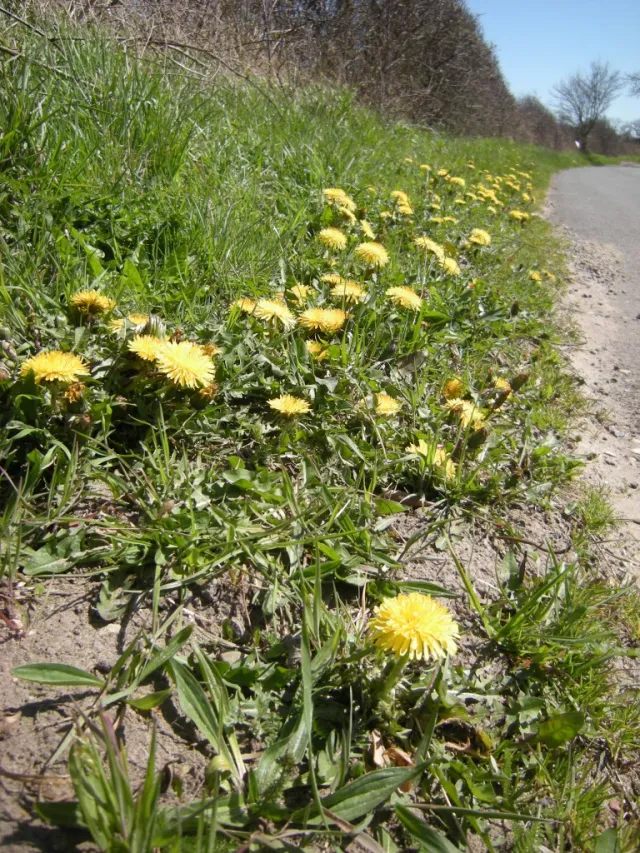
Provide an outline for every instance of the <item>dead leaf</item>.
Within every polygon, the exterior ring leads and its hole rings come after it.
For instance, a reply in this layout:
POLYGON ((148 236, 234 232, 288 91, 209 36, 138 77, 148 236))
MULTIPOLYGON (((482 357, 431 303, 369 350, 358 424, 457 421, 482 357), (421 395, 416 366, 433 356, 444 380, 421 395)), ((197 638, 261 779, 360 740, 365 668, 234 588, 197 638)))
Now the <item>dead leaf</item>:
MULTIPOLYGON (((414 762, 411 756, 405 751, 395 746, 391 746, 386 751, 385 755, 395 766, 402 767, 414 767, 414 762)), ((410 791, 413 784, 412 779, 400 785, 399 789, 401 792, 406 793, 410 791)))
POLYGON ((442 721, 436 728, 437 733, 446 739, 445 746, 452 751, 467 754, 474 757, 485 758, 489 756, 493 749, 493 744, 489 735, 469 722, 460 718, 453 717, 442 721))
POLYGON ((0 716, 0 740, 4 740, 12 736, 18 727, 19 725, 21 715, 17 713, 10 715, 4 715, 0 716))
POLYGON ((374 730, 370 733, 371 737, 370 756, 372 765, 377 768, 382 768, 388 766, 389 761, 385 761, 385 748, 382 739, 381 733, 377 730, 374 730))

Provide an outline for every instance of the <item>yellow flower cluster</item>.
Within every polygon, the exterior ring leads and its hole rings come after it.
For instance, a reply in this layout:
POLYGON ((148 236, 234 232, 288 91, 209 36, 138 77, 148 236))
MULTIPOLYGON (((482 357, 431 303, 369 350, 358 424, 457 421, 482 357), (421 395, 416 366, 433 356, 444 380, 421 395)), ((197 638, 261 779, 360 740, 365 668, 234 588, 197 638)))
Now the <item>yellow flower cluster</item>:
POLYGON ((149 335, 137 335, 128 345, 128 350, 141 359, 155 364, 159 372, 164 375, 175 385, 192 389, 208 386, 212 383, 215 372, 212 356, 219 352, 218 348, 212 345, 203 346, 189 341, 171 342, 149 335))
POLYGON ((343 190, 339 188, 328 188, 323 190, 324 198, 330 203, 351 213, 353 213, 356 209, 356 205, 352 198, 343 190))

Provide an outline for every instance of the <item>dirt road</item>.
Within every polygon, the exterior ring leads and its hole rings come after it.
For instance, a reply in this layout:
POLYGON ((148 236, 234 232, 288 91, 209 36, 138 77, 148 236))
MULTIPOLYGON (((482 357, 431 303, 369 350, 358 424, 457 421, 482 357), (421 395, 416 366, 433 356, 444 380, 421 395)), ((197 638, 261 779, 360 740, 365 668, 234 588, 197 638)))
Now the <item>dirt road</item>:
MULTIPOLYGON (((619 514, 630 522, 625 533, 637 540, 640 536, 640 168, 631 166, 584 167, 555 175, 548 200, 547 217, 558 226, 571 243, 573 279, 566 304, 572 316, 580 325, 584 338, 582 346, 576 347, 571 356, 576 371, 584 378, 587 395, 596 401, 594 415, 585 425, 578 452, 589 464, 585 477, 592 482, 609 486, 619 514)), ((632 548, 634 559, 638 559, 638 547, 632 548)))

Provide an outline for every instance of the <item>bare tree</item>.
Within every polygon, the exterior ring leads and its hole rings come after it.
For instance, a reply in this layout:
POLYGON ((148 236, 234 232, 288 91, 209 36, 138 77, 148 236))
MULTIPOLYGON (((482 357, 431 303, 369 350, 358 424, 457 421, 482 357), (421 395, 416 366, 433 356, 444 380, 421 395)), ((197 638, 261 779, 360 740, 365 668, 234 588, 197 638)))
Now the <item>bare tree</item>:
POLYGON ((629 91, 632 96, 636 97, 640 97, 640 71, 632 73, 626 75, 626 82, 629 87, 629 91))
POLYGON ((556 109, 559 119, 569 124, 575 129, 582 151, 587 151, 588 139, 597 122, 603 118, 605 113, 625 85, 620 73, 611 69, 608 63, 598 62, 591 63, 590 71, 586 74, 575 73, 555 86, 552 91, 556 109))

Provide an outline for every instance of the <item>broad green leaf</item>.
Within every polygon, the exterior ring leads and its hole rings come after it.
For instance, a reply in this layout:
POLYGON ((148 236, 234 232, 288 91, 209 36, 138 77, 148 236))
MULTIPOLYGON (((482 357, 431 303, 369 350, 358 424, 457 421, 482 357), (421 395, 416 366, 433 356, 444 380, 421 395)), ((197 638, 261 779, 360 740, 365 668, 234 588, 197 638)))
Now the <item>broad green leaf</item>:
POLYGON ((375 503, 375 508, 378 515, 393 515, 407 512, 410 508, 406 505, 389 499, 381 498, 376 498, 375 503))
POLYGON ((622 848, 620 844, 616 830, 613 828, 609 828, 600 834, 597 839, 595 845, 595 853, 622 853, 622 848))
MULTIPOLYGON (((344 820, 352 821, 368 814, 387 801, 398 788, 421 774, 424 769, 424 765, 411 768, 384 768, 367 774, 321 800, 322 806, 344 820)), ((321 818, 316 817, 308 822, 313 823, 319 823, 321 818)))
POLYGON ((38 663, 19 666, 12 671, 13 675, 27 681, 60 686, 82 686, 103 687, 105 682, 101 679, 84 670, 69 665, 52 663, 38 663))
POLYGON ((78 801, 62 802, 53 802, 39 801, 35 803, 35 811, 43 820, 56 826, 73 829, 85 829, 86 827, 78 801))
MULTIPOLYGON (((307 728, 304 719, 300 718, 292 731, 265 750, 255 771, 255 777, 259 791, 263 793, 273 786, 283 774, 283 768, 289 763, 298 764, 304 756, 308 740, 307 728)), ((291 729, 291 724, 287 727, 291 729)))
POLYGON ((151 693, 137 699, 131 699, 127 700, 127 704, 139 710, 149 710, 160 706, 172 694, 172 689, 170 688, 151 693))
POLYGON ((167 667, 175 682, 178 696, 178 701, 182 711, 194 723, 201 733, 214 747, 219 754, 224 757, 237 780, 243 776, 237 765, 234 756, 225 741, 223 727, 212 703, 197 680, 188 669, 177 661, 170 661, 167 667))
POLYGON ((52 574, 57 574, 66 571, 72 567, 73 563, 69 560, 50 553, 46 548, 41 548, 32 555, 25 565, 23 570, 26 575, 33 577, 52 574))
POLYGON ((144 285, 143 281, 137 268, 131 260, 128 259, 124 261, 122 273, 123 277, 129 280, 130 282, 138 287, 142 288, 144 285))
POLYGON ((575 737, 583 727, 585 722, 584 714, 576 711, 566 713, 554 716, 543 722, 539 726, 534 738, 535 742, 542 743, 552 748, 559 746, 575 737))
POLYGON ((421 849, 430 853, 460 853, 459 848, 451 843, 440 833, 430 827, 420 818, 415 815, 405 806, 398 804, 395 808, 396 814, 401 823, 414 838, 420 842, 421 849))
POLYGON ((424 321, 434 324, 442 323, 446 322, 450 319, 449 316, 441 312, 435 311, 431 311, 427 310, 422 312, 421 316, 424 321))

